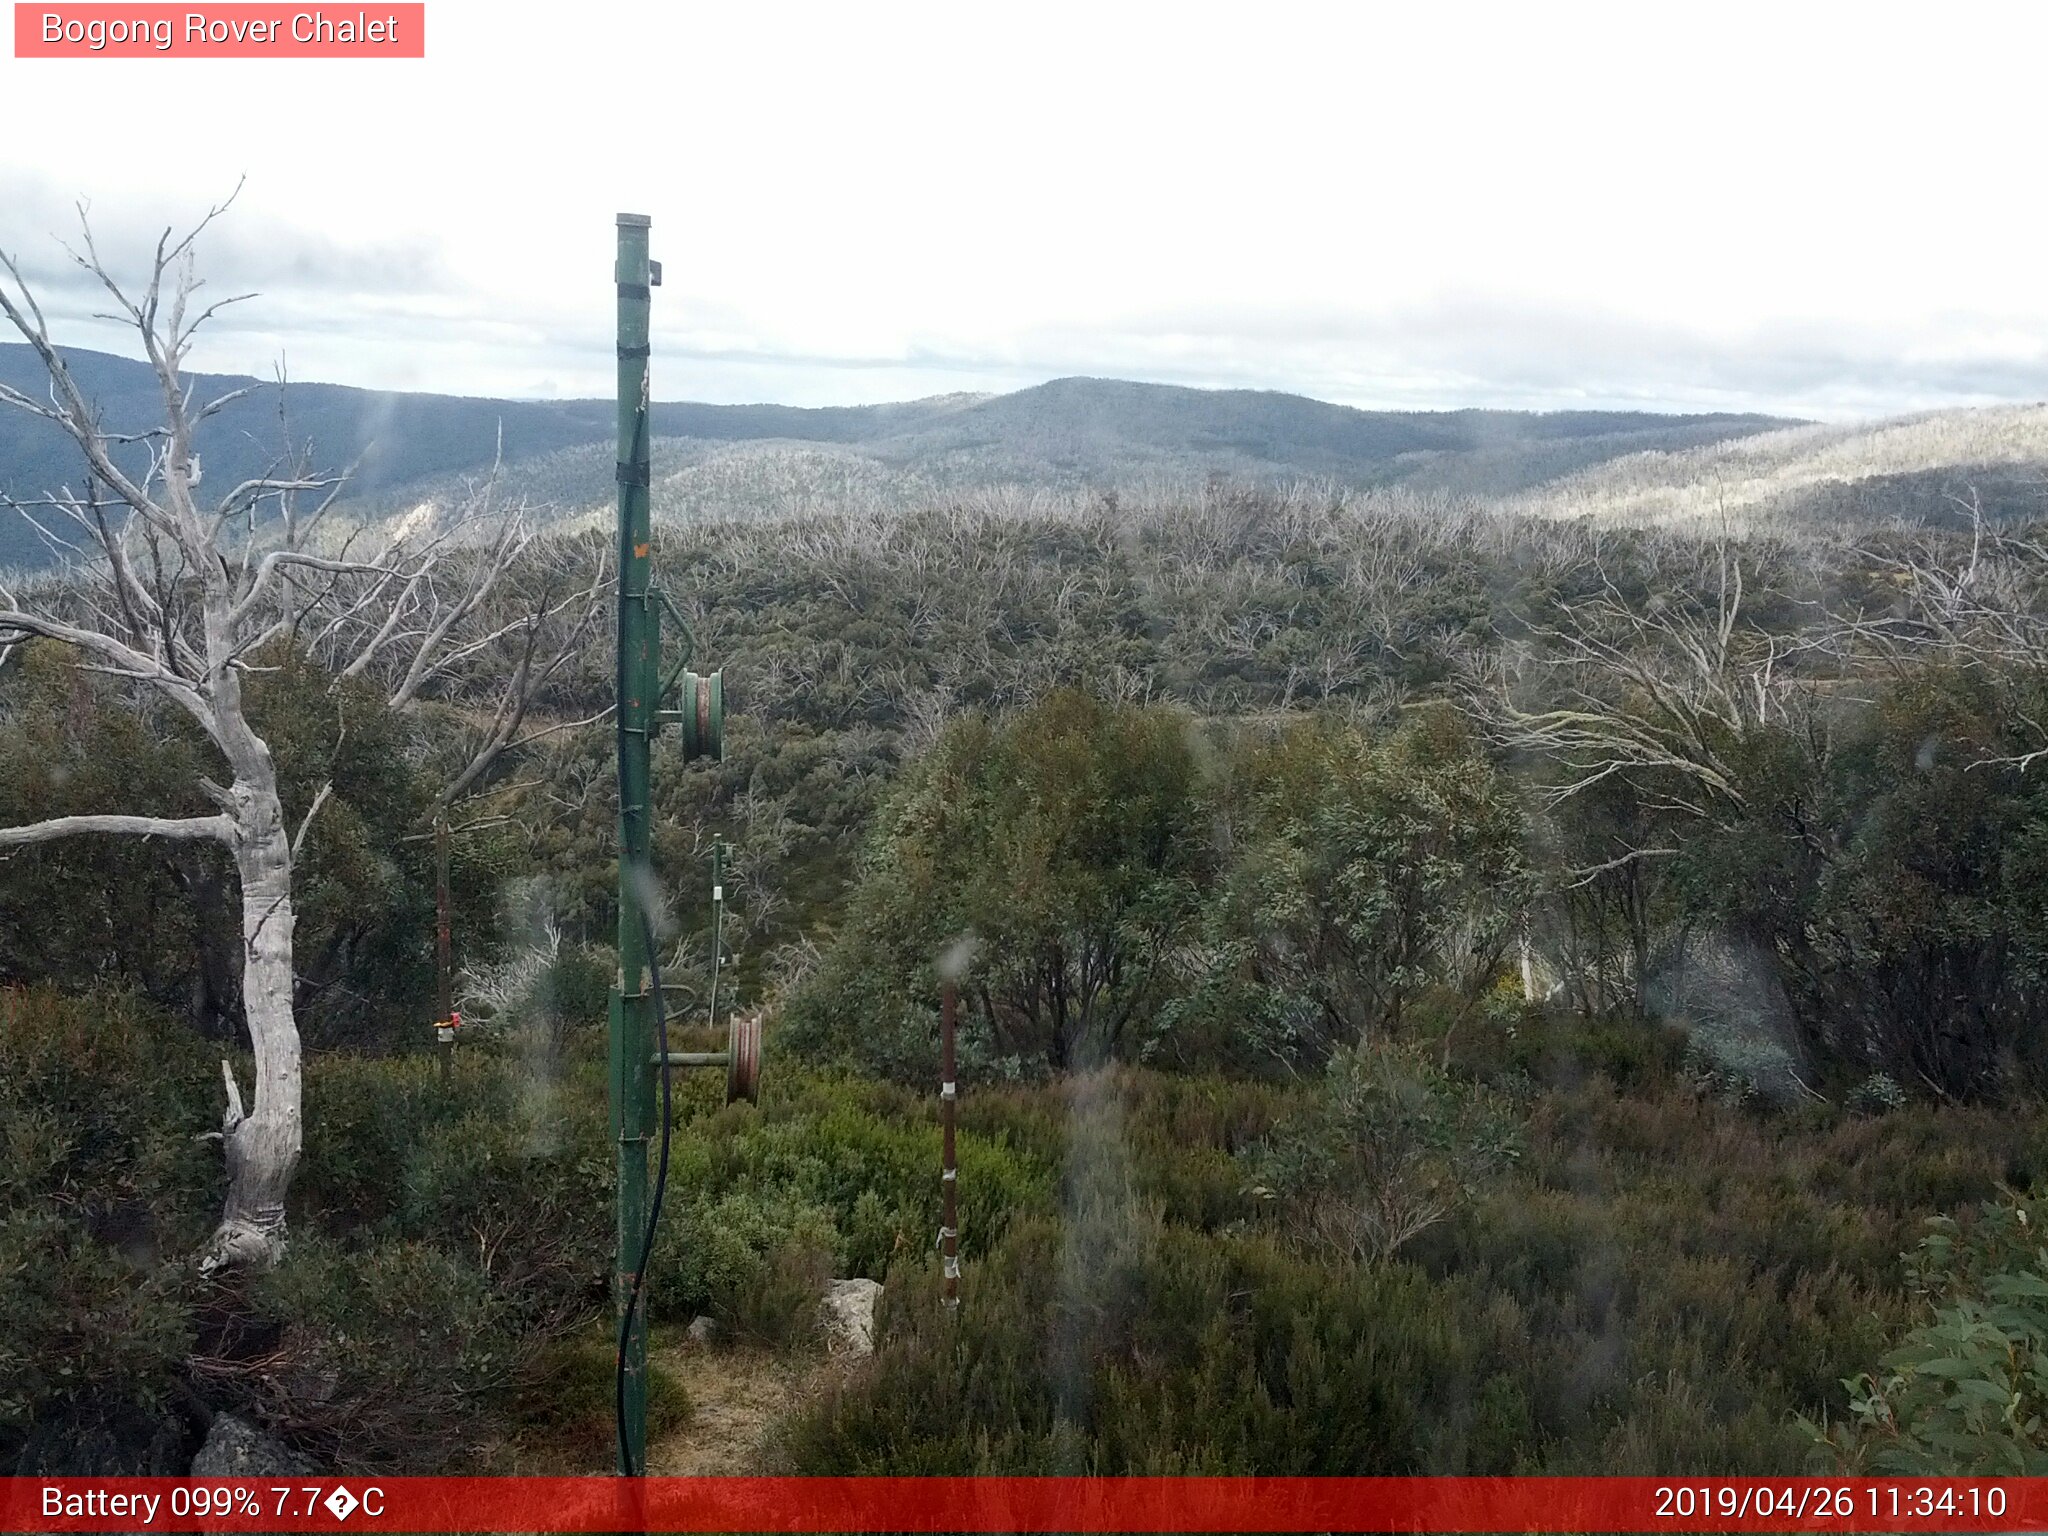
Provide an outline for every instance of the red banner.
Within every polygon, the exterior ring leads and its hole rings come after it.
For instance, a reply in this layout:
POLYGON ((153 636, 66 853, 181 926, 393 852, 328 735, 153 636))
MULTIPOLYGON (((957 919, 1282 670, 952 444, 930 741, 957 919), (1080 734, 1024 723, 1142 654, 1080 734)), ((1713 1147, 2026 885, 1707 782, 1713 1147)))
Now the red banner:
POLYGON ((260 3, 195 4, 43 3, 17 0, 14 9, 14 50, 16 58, 337 57, 366 58, 425 58, 425 4, 417 1, 349 6, 300 6, 260 3))
POLYGON ((753 1532, 1259 1532, 2048 1531, 2048 1479, 1490 1478, 603 1478, 249 1478, 223 1480, 0 1478, 0 1531, 753 1532))

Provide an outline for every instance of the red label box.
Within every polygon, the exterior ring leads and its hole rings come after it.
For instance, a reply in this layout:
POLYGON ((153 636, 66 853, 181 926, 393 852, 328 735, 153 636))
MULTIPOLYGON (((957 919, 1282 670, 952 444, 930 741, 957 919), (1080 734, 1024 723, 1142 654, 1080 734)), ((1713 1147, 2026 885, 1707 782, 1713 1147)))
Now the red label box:
POLYGON ((321 5, 253 3, 188 4, 51 3, 17 0, 14 6, 14 51, 16 58, 425 58, 425 4, 421 2, 321 5))
POLYGON ((1811 1532, 1824 1533, 2039 1532, 2048 1529, 2048 1479, 1393 1477, 1070 1477, 338 1478, 168 1479, 0 1478, 0 1532, 53 1536, 60 1532, 429 1532, 1098 1533, 1456 1533, 1811 1532))

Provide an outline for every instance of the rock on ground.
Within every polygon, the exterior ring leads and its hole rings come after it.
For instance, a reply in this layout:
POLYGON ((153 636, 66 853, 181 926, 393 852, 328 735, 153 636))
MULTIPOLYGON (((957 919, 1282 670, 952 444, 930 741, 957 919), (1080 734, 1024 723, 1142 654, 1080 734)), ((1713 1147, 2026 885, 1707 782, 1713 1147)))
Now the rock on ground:
POLYGON ((873 1352, 876 1308, 883 1289, 880 1283, 871 1279, 858 1278, 831 1281, 823 1299, 821 1307, 828 1345, 832 1352, 863 1356, 873 1352))
POLYGON ((319 1470, 310 1462, 288 1449, 279 1441, 232 1414, 221 1413, 214 1418, 203 1445, 191 1464, 189 1477, 227 1478, 270 1475, 313 1475, 319 1470))

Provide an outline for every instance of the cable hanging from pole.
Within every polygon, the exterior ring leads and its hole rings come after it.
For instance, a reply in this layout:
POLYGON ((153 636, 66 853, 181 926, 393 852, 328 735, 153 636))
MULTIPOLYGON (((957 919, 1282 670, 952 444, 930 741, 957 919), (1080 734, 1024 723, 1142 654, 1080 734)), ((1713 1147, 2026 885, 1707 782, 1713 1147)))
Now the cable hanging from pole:
MULTIPOLYGON (((626 1410, 626 1368, 628 1347, 635 1315, 644 1300, 646 1270, 651 1260, 663 1205, 670 1161, 672 1130, 672 1082, 662 981, 655 933, 647 902, 641 902, 642 935, 646 948, 660 1063, 661 1125, 655 1180, 644 1237, 632 1272, 628 1294, 621 1318, 615 1382, 615 1422, 622 1473, 627 1476, 645 1476, 645 1464, 633 1466, 626 1410)), ((652 890, 651 866, 640 865, 645 890, 652 890)))

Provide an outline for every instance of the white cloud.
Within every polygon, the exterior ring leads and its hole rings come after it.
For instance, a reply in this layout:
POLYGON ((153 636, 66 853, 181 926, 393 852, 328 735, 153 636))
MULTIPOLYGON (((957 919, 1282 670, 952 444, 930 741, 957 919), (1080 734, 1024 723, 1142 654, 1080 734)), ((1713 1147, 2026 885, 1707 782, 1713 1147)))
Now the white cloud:
POLYGON ((50 276, 72 197, 89 197, 110 245, 137 253, 158 223, 197 212, 248 174, 244 199, 204 252, 220 288, 247 281, 265 297, 220 327, 199 362, 264 373, 281 350, 298 376, 468 393, 603 393, 609 386, 611 214, 648 211, 668 277, 658 307, 659 382, 665 396, 825 403, 1018 384, 1070 371, 1284 388, 1372 405, 1632 405, 1852 414, 2048 393, 2047 206, 2034 196, 2036 65, 2048 40, 2048 10, 2009 3, 1906 15, 1852 6, 1441 5, 710 6, 612 0, 431 0, 426 61, 0 60, 0 87, 17 121, 39 123, 35 174, 0 172, 0 241, 50 276))

